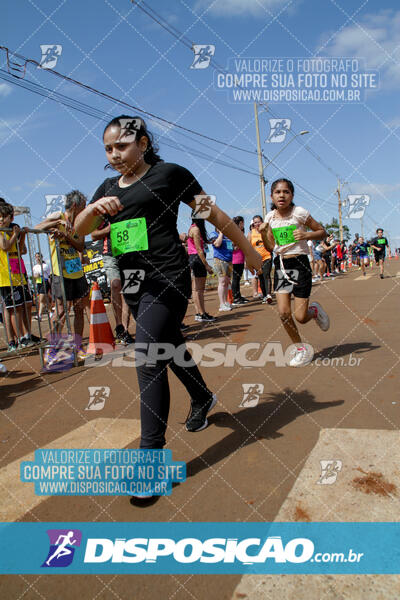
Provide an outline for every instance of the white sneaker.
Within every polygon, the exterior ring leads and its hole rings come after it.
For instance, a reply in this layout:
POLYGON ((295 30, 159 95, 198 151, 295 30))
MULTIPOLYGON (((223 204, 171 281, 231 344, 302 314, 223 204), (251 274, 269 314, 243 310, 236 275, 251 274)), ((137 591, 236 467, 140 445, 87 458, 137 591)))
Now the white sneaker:
POLYGON ((222 305, 221 305, 219 309, 220 312, 224 312, 231 311, 232 309, 232 307, 230 305, 226 304, 222 305))
POLYGON ((226 307, 227 305, 228 309, 232 309, 232 304, 228 302, 226 302, 225 305, 226 307))
POLYGON ((313 356, 308 350, 305 346, 301 346, 294 349, 293 356, 289 362, 289 366, 294 367, 298 367, 305 366, 311 363, 313 356))
POLYGON ((330 320, 328 315, 324 310, 321 305, 317 302, 312 302, 309 307, 309 308, 314 309, 312 308, 316 309, 316 315, 315 320, 318 325, 323 331, 327 331, 329 329, 330 325, 330 320))
POLYGON ((196 314, 194 320, 199 322, 202 321, 201 314, 197 313, 199 314, 196 314))
POLYGON ((7 370, 6 366, 2 363, 0 363, 0 375, 6 375, 8 371, 7 370))

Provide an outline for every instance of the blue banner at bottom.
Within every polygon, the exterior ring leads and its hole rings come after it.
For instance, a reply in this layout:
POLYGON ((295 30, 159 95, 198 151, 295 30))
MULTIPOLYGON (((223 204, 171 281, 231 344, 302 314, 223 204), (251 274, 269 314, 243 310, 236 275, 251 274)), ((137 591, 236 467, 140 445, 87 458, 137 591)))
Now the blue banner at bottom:
POLYGON ((0 573, 5 574, 245 574, 400 574, 400 523, 209 523, 145 523, 93 523, 81 522, 77 523, 0 523, 0 573))

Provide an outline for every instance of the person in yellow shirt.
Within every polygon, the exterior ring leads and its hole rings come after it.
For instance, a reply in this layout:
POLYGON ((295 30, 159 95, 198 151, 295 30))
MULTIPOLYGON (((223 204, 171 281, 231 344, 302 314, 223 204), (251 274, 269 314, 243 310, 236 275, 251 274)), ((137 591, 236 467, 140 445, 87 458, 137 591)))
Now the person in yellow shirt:
POLYGON ((25 348, 31 346, 35 343, 31 338, 29 329, 30 319, 24 317, 25 304, 29 305, 29 313, 31 308, 32 299, 28 289, 24 266, 21 257, 26 252, 25 241, 25 231, 12 222, 14 211, 11 205, 3 201, 0 205, 0 228, 5 229, 12 228, 13 232, 0 232, 0 295, 4 304, 4 311, 5 323, 9 339, 8 352, 14 352, 17 348, 17 344, 19 340, 19 348, 25 348))
MULTIPOLYGON (((65 210, 53 213, 35 228, 44 229, 52 233, 50 241, 51 259, 53 275, 52 280, 52 293, 55 300, 57 309, 53 315, 54 333, 61 333, 65 318, 62 289, 62 279, 64 284, 65 294, 67 302, 72 301, 74 309, 74 332, 78 340, 82 340, 84 324, 84 307, 88 301, 89 287, 83 269, 79 253, 84 250, 84 237, 77 234, 74 229, 74 223, 77 216, 86 206, 86 198, 79 190, 75 190, 66 195, 65 210), (56 248, 55 239, 59 241, 61 265, 58 260, 56 248)), ((78 341, 78 357, 82 359, 86 356, 81 346, 82 342, 78 341)))

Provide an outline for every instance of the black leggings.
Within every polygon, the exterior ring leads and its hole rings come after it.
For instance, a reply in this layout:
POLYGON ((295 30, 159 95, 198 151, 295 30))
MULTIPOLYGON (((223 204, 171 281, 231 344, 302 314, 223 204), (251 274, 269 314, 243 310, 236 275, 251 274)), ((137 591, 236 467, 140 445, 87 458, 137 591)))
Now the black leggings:
POLYGON ((232 291, 234 300, 236 300, 240 299, 241 295, 240 290, 240 281, 243 273, 244 267, 244 263, 240 263, 242 264, 234 264, 232 265, 233 269, 232 276, 232 291))
MULTIPOLYGON (((178 366, 171 358, 154 360, 151 365, 148 357, 145 365, 136 366, 141 399, 141 439, 140 448, 155 449, 161 449, 165 444, 165 434, 167 426, 170 402, 167 365, 173 372, 186 388, 192 400, 202 404, 213 396, 204 381, 196 364, 182 366, 178 366)), ((159 298, 147 291, 141 297, 138 304, 130 307, 136 322, 135 344, 142 344, 147 347, 141 351, 140 346, 134 351, 138 362, 147 354, 148 344, 154 344, 158 343, 171 344, 176 348, 180 346, 183 351, 178 353, 186 363, 191 360, 191 356, 187 350, 180 326, 186 312, 188 302, 186 298, 178 292, 170 298, 159 298)))
POLYGON ((271 294, 271 276, 272 260, 273 259, 269 258, 262 263, 262 273, 258 276, 263 296, 264 297, 271 294))

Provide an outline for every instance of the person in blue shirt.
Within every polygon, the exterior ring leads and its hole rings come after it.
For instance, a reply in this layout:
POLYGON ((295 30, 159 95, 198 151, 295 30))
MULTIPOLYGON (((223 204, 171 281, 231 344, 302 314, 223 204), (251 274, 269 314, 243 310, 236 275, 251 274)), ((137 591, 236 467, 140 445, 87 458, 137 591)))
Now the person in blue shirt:
POLYGON ((363 237, 359 237, 358 243, 355 247, 355 251, 360 260, 361 269, 364 277, 366 274, 366 269, 369 265, 369 256, 368 252, 369 244, 365 242, 363 237))
POLYGON ((209 237, 209 238, 213 245, 214 257, 214 267, 218 277, 218 294, 220 302, 220 306, 219 311, 222 312, 232 310, 231 304, 228 301, 228 295, 229 285, 231 281, 232 273, 232 265, 233 245, 232 241, 228 238, 219 230, 215 230, 209 237))

